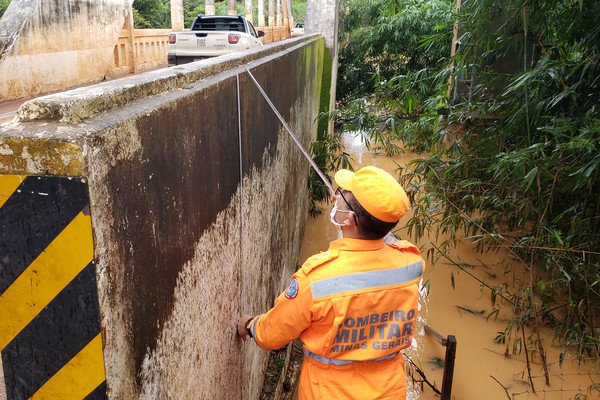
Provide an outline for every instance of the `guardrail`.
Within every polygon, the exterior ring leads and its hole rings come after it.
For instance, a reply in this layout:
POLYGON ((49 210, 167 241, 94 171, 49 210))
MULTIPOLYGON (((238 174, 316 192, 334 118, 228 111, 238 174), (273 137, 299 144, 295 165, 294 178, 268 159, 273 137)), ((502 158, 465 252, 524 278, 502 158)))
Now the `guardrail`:
POLYGON ((445 338, 434 330, 429 325, 425 325, 425 332, 433 337, 437 342, 446 347, 446 351, 445 355, 443 377, 442 381, 441 400, 451 400, 451 395, 455 360, 457 343, 456 339, 454 335, 449 335, 445 338))
MULTIPOLYGON (((142 71, 165 67, 167 66, 168 39, 171 29, 134 29, 132 33, 129 29, 123 29, 113 52, 113 66, 107 74, 110 77, 117 77, 142 71)), ((265 32, 265 36, 261 38, 262 43, 265 44, 281 41, 290 37, 290 30, 285 26, 267 26, 265 27, 257 27, 257 30, 261 30, 265 32)))
POLYGON ((132 33, 129 29, 124 29, 121 34, 114 49, 113 56, 113 66, 108 75, 112 77, 121 76, 146 70, 163 67, 167 66, 167 54, 168 36, 171 30, 167 29, 134 29, 132 33))
POLYGON ((256 30, 262 30, 265 34, 261 40, 263 44, 265 44, 280 41, 291 37, 289 29, 284 26, 267 26, 263 27, 257 27, 256 30))

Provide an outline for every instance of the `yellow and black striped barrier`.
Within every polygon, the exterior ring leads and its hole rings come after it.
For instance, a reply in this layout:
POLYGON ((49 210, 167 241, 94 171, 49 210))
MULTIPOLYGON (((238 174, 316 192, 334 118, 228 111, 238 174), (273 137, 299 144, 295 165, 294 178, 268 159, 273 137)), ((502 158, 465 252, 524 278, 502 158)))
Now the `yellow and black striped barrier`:
POLYGON ((0 350, 8 399, 103 399, 107 398, 101 333, 99 307, 87 184, 79 178, 0 175, 0 350))

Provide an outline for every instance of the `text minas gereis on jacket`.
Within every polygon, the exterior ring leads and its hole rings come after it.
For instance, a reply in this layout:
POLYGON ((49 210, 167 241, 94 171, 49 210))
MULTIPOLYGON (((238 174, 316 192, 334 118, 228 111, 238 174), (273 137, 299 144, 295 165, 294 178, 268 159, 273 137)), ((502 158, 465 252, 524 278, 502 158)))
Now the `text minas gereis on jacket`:
POLYGON ((368 345, 367 341, 375 338, 380 340, 371 341, 372 348, 376 350, 384 350, 399 347, 410 343, 415 315, 416 311, 412 309, 408 311, 398 309, 380 313, 370 314, 357 318, 347 317, 338 327, 338 331, 331 352, 343 352, 355 349, 365 349, 368 345))

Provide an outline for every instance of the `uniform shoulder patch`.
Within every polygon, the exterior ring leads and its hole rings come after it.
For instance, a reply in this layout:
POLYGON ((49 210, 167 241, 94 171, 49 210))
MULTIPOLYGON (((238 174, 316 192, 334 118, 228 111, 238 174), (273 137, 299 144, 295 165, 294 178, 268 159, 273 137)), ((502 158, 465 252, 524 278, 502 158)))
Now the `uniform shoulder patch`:
POLYGON ((335 250, 333 251, 328 251, 317 254, 312 256, 308 258, 302 266, 303 273, 309 274, 311 271, 319 266, 324 264, 338 257, 339 253, 339 250, 335 250))
POLYGON ((415 245, 410 242, 406 240, 399 240, 392 244, 388 243, 387 245, 393 248, 397 249, 401 251, 406 251, 411 252, 417 255, 421 255, 419 250, 415 245))
POLYGON ((293 278, 290 283, 286 289, 284 293, 285 297, 289 299, 293 299, 298 295, 299 291, 299 286, 298 281, 296 277, 293 277, 293 278))

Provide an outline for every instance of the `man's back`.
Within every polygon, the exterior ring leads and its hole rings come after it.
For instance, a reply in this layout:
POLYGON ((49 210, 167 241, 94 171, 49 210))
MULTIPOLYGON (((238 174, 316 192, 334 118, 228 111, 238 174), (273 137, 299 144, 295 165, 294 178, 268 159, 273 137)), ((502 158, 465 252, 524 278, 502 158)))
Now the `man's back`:
POLYGON ((409 346, 412 340, 418 305, 418 286, 425 265, 417 249, 407 242, 401 242, 399 246, 384 245, 383 240, 340 239, 333 242, 326 253, 332 258, 319 264, 319 256, 307 260, 300 273, 305 272, 310 283, 313 305, 311 310, 312 324, 300 336, 304 346, 305 360, 300 384, 303 389, 299 399, 400 399, 406 397, 404 361, 399 351, 409 346))
POLYGON ((416 320, 418 299, 418 284, 424 268, 424 264, 418 250, 407 242, 402 247, 385 245, 382 240, 339 239, 333 242, 327 252, 332 256, 326 262, 318 263, 323 257, 316 256, 317 262, 310 257, 299 272, 306 274, 312 295, 311 326, 300 335, 306 350, 318 357, 334 360, 365 360, 376 359, 393 354, 410 345, 416 320))
POLYGON ((276 299, 274 307, 264 314, 254 317, 243 315, 238 319, 237 330, 242 338, 253 337, 257 344, 264 349, 277 349, 299 337, 303 343, 305 357, 302 366, 298 389, 299 399, 354 399, 358 400, 389 399, 401 400, 406 398, 406 382, 403 355, 399 352, 411 344, 417 315, 419 285, 425 265, 417 248, 404 240, 386 245, 385 239, 409 208, 410 203, 407 195, 394 177, 377 167, 369 166, 356 171, 340 170, 334 175, 338 188, 332 196, 334 204, 330 214, 331 223, 339 230, 343 237, 331 243, 328 251, 310 257, 294 275, 286 290, 276 299))

